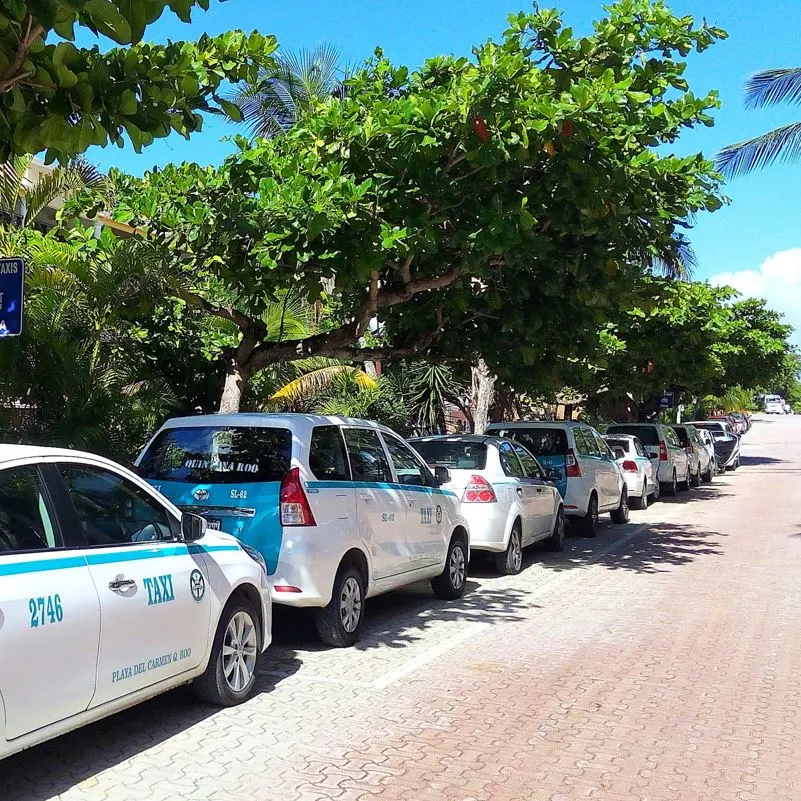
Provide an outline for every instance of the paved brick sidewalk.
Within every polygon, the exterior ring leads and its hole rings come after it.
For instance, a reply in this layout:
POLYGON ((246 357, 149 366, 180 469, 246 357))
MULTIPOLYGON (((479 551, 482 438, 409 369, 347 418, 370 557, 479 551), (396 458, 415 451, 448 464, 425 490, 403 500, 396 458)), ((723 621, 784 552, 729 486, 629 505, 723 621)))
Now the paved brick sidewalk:
POLYGON ((605 529, 597 541, 573 540, 566 554, 531 553, 529 567, 519 577, 499 578, 479 569, 463 602, 443 605, 423 589, 373 600, 365 639, 356 650, 332 652, 316 648, 311 632, 294 618, 285 619, 262 679, 263 693, 242 708, 217 712, 198 707, 189 693, 175 693, 0 763, 0 800, 126 801, 300 801, 322 799, 402 799, 406 801, 565 801, 583 798, 697 801, 801 800, 801 581, 801 510, 796 489, 801 475, 801 419, 776 418, 758 423, 745 440, 743 468, 708 487, 634 515, 631 526, 605 529))

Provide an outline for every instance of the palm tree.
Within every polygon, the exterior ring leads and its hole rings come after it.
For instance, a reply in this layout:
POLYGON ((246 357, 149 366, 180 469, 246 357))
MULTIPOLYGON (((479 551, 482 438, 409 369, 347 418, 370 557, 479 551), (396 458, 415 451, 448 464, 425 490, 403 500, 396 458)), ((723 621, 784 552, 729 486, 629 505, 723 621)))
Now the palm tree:
MULTIPOLYGON (((801 122, 794 122, 748 140, 727 146, 716 157, 716 168, 727 177, 748 173, 767 166, 778 160, 786 161, 799 159, 801 155, 801 122)), ((801 103, 801 67, 768 70, 757 73, 747 81, 745 89, 745 104, 747 108, 757 108, 775 105, 784 102, 795 104, 801 103)))
POLYGON ((305 408, 321 401, 321 395, 329 395, 340 377, 346 376, 353 381, 358 389, 370 391, 378 388, 378 381, 370 376, 361 368, 345 364, 335 360, 320 357, 295 361, 287 365, 291 371, 296 372, 296 376, 285 383, 272 394, 267 402, 268 406, 280 406, 299 411, 309 410, 305 408))
POLYGON ((271 138, 290 129, 304 111, 329 98, 343 95, 346 71, 342 65, 339 51, 331 44, 323 44, 310 51, 282 52, 276 56, 274 66, 261 69, 255 83, 245 85, 231 93, 228 99, 239 109, 241 120, 250 130, 254 136, 271 138))

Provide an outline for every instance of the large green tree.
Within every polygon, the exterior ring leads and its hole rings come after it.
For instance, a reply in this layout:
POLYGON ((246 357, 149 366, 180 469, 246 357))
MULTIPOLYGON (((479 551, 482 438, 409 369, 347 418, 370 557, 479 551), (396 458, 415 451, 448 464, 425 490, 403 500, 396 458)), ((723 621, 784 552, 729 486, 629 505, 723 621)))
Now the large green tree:
POLYGON ((65 160, 87 150, 91 145, 124 144, 126 137, 137 150, 174 131, 186 136, 202 127, 202 112, 237 112, 234 106, 218 94, 226 82, 254 81, 260 68, 270 66, 275 44, 273 37, 231 31, 216 37, 204 35, 196 42, 171 42, 164 46, 141 42, 148 27, 168 9, 187 23, 194 8, 208 9, 208 0, 0 0, 0 161, 15 155, 45 151, 47 160, 65 160), (121 47, 87 47, 73 44, 80 31, 105 37, 121 47))
POLYGON ((358 362, 414 356, 473 362, 479 354, 501 375, 525 373, 532 385, 553 379, 555 358, 594 349, 597 325, 628 297, 629 287, 659 258, 673 265, 681 260, 683 223, 692 213, 720 206, 716 176, 702 155, 675 157, 669 147, 684 129, 712 122, 709 113, 718 103, 715 93, 698 97, 687 88, 683 55, 703 50, 724 34, 717 29, 673 16, 661 0, 620 0, 586 37, 577 37, 553 10, 514 15, 502 41, 477 47, 472 58, 434 57, 416 72, 392 65, 380 54, 349 80, 346 97, 320 102, 282 137, 245 143, 219 170, 184 164, 123 182, 118 213, 141 228, 165 253, 165 269, 186 302, 238 325, 241 340, 227 356, 227 379, 220 409, 236 410, 247 381, 267 364, 316 355, 358 362), (328 329, 304 338, 269 340, 260 319, 264 307, 290 286, 314 303, 323 297, 332 312, 328 329))

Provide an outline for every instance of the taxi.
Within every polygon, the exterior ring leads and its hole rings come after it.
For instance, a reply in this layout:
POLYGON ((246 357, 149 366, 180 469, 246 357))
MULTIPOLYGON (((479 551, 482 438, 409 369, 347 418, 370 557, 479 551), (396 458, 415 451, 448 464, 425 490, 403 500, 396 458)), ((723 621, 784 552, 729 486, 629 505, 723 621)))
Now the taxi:
POLYGON ((209 526, 229 532, 261 553, 266 562, 275 603, 313 609, 320 640, 332 647, 348 647, 358 640, 367 598, 422 580, 430 580, 435 596, 452 600, 464 594, 470 543, 468 526, 457 495, 445 486, 450 477, 446 469, 435 475, 422 458, 393 431, 374 422, 348 418, 301 414, 239 414, 205 415, 167 420, 136 460, 138 473, 182 509, 205 516, 209 526))
POLYGON ((225 707, 240 703, 254 693, 260 660, 271 639, 270 592, 262 557, 227 534, 207 531, 205 521, 196 515, 184 514, 133 473, 108 460, 83 452, 0 444, 0 758, 99 719, 179 685, 191 683, 202 700, 225 707))

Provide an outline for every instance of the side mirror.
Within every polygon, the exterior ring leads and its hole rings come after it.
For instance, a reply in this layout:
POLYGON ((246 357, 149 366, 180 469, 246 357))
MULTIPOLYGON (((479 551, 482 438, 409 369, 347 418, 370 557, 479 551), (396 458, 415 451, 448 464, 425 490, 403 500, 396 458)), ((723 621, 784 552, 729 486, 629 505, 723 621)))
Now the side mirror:
POLYGON ((205 535, 207 528, 207 521, 201 516, 189 513, 183 513, 181 519, 181 535, 184 542, 194 542, 201 539, 205 535))
POLYGON ((451 481, 451 476, 450 471, 445 467, 440 465, 434 467, 434 476, 439 487, 451 481))
POLYGON ((551 481, 560 481, 563 477, 561 471, 555 468, 548 468, 544 470, 546 480, 551 481))
POLYGON ((619 447, 613 448, 614 459, 621 459, 625 458, 626 454, 624 450, 619 447))

